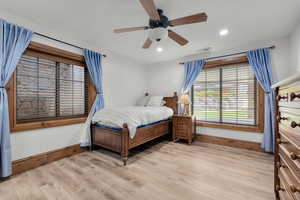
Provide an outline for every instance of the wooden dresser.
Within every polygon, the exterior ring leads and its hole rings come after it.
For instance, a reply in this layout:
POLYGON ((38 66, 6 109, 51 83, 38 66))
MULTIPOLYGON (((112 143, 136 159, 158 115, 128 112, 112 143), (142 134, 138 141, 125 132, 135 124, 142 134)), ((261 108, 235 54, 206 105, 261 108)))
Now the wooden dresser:
POLYGON ((277 199, 284 200, 300 200, 300 74, 298 74, 273 86, 273 88, 276 88, 276 99, 277 103, 276 110, 277 115, 276 136, 275 168, 275 191, 277 199))

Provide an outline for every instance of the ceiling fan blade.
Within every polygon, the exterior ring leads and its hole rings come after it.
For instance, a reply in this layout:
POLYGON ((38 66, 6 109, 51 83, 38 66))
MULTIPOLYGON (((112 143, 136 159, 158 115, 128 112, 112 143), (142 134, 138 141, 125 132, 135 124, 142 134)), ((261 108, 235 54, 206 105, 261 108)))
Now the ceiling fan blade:
POLYGON ((143 46, 144 49, 146 49, 150 47, 152 43, 152 42, 153 41, 148 38, 145 42, 143 46))
POLYGON ((198 14, 197 14, 185 17, 179 18, 172 20, 169 21, 170 25, 172 26, 176 26, 189 24, 203 22, 207 21, 208 16, 207 15, 206 13, 200 13, 198 14))
POLYGON ((188 42, 188 40, 187 40, 181 36, 174 32, 170 30, 168 30, 168 37, 170 38, 179 44, 183 46, 187 44, 188 42))
POLYGON ((128 28, 114 29, 114 32, 117 33, 121 33, 134 31, 145 30, 149 28, 145 26, 141 26, 143 27, 132 27, 128 28))
POLYGON ((160 20, 160 17, 155 5, 153 0, 140 0, 140 2, 152 20, 160 20))

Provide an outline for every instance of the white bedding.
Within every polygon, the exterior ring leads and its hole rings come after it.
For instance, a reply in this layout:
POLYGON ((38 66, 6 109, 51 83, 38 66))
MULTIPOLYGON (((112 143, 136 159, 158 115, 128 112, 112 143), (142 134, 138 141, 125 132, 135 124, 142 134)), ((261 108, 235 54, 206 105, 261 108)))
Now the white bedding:
POLYGON ((92 123, 98 123, 107 126, 117 128, 122 128, 123 124, 127 122, 130 138, 134 138, 136 132, 137 126, 145 125, 170 118, 173 114, 173 109, 164 106, 156 107, 141 107, 135 106, 133 107, 111 108, 106 108, 96 112, 92 120, 92 123))

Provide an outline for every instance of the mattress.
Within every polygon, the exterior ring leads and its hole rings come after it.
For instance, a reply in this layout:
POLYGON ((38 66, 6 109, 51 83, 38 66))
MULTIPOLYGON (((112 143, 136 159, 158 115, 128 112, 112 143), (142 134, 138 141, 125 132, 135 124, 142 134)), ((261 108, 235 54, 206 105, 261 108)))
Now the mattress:
POLYGON ((169 119, 173 114, 173 109, 164 106, 156 107, 146 107, 130 106, 132 107, 112 108, 106 108, 96 112, 91 122, 97 126, 114 129, 115 130, 120 130, 125 122, 128 126, 129 132, 129 137, 134 138, 137 128, 153 125, 162 121, 169 119))

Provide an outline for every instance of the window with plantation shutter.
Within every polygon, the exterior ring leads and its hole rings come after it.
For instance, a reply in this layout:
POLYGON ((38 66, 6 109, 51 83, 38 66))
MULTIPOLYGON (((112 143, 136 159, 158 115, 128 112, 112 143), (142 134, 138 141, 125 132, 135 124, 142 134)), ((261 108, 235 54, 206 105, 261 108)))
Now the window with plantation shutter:
POLYGON ((22 122, 42 120, 53 119, 60 119, 70 117, 84 116, 88 113, 87 104, 87 70, 83 67, 50 60, 38 57, 23 55, 17 66, 16 73, 16 118, 17 122, 22 122))
POLYGON ((85 100, 85 71, 83 67, 70 65, 61 63, 59 63, 59 84, 58 82, 59 92, 58 97, 59 101, 59 105, 58 107, 60 116, 71 116, 82 115, 86 113, 85 100))
POLYGON ((214 123, 231 124, 239 125, 256 126, 258 125, 257 116, 257 108, 258 104, 257 99, 257 82, 250 66, 246 64, 223 66, 208 68, 201 72, 198 77, 196 82, 193 86, 192 93, 192 111, 199 121, 214 123))

